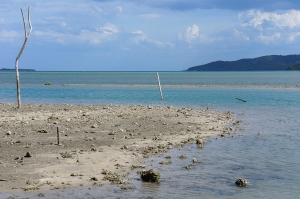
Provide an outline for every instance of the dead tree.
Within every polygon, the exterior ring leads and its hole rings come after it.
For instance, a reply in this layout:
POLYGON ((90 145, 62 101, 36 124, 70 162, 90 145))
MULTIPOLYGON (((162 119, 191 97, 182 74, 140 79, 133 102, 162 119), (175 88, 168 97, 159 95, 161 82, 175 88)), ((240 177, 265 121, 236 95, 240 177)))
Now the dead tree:
POLYGON ((18 61, 22 53, 25 48, 27 42, 32 30, 32 27, 30 19, 30 5, 28 8, 28 24, 30 29, 28 33, 27 33, 26 29, 26 25, 22 8, 21 7, 21 12, 23 20, 25 36, 25 39, 22 47, 16 59, 15 64, 16 75, 17 89, 18 108, 21 108, 20 91, 19 73, 18 68, 18 61))

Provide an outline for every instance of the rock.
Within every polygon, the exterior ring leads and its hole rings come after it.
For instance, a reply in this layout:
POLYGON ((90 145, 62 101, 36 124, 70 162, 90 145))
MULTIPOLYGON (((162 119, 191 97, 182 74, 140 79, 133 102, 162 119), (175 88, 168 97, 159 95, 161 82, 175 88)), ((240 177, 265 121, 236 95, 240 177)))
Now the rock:
POLYGON ((160 173, 154 170, 155 169, 151 169, 148 171, 142 171, 141 173, 141 177, 143 181, 148 182, 159 182, 160 177, 160 173))
POLYGON ((91 177, 90 180, 93 181, 98 181, 98 178, 94 177, 91 177))
POLYGON ((20 160, 21 158, 22 157, 18 156, 13 159, 15 160, 20 160))
POLYGON ((199 145, 204 145, 205 143, 205 142, 203 138, 199 138, 196 140, 196 144, 199 145))
POLYGON ((72 158, 72 154, 67 152, 67 151, 64 153, 60 153, 62 158, 72 158))
POLYGON ((191 163, 190 165, 183 167, 186 169, 191 169, 193 165, 191 163))
POLYGON ((48 133, 48 131, 43 129, 39 130, 38 129, 38 133, 48 133))
POLYGON ((250 184, 246 179, 238 178, 235 182, 236 185, 239 186, 246 186, 250 184))
POLYGON ((9 131, 5 134, 7 135, 11 135, 12 133, 13 132, 9 131))
POLYGON ((146 168, 146 165, 132 165, 131 168, 132 170, 138 168, 146 168))
POLYGON ((41 197, 45 197, 46 195, 42 193, 40 193, 36 196, 41 197))
POLYGON ((133 188, 130 186, 120 185, 120 188, 124 190, 128 190, 133 188))
POLYGON ((98 126, 99 125, 95 124, 90 127, 92 128, 98 128, 98 126))
POLYGON ((193 163, 199 163, 201 161, 195 158, 193 158, 193 163))
POLYGON ((181 159, 186 159, 186 155, 183 154, 178 157, 181 159))
POLYGON ((159 164, 166 165, 171 164, 171 161, 163 161, 159 162, 159 164))
POLYGON ((258 135, 261 135, 261 132, 258 132, 258 135))
POLYGON ((51 82, 48 82, 44 84, 48 86, 51 85, 53 84, 51 82))
POLYGON ((32 157, 31 153, 29 152, 28 151, 24 157, 28 158, 32 157))

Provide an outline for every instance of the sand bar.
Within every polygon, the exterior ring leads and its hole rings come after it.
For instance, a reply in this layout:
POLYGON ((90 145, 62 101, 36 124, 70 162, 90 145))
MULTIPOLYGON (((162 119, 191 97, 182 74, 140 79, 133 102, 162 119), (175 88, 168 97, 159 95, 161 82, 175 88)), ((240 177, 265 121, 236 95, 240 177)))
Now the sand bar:
POLYGON ((220 112, 213 110, 202 110, 186 108, 153 106, 131 105, 122 106, 118 105, 92 105, 88 106, 78 105, 24 104, 21 109, 17 109, 15 104, 8 104, 0 103, 0 189, 0 193, 11 193, 36 190, 50 190, 92 185, 99 186, 110 183, 118 184, 122 187, 126 186, 127 174, 133 169, 147 169, 147 165, 142 165, 145 159, 159 153, 165 152, 176 146, 194 142, 198 138, 205 138, 217 135, 226 135, 232 133, 237 127, 238 122, 234 118, 231 112, 220 112), (57 136, 57 129, 59 133, 59 146, 57 136))

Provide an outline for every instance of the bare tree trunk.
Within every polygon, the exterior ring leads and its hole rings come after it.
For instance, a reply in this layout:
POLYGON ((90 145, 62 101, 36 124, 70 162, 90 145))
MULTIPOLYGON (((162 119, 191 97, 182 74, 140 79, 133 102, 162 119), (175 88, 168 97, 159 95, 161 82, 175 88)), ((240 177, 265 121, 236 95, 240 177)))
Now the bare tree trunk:
POLYGON ((29 29, 28 35, 26 29, 26 25, 22 8, 21 9, 22 16, 23 20, 25 36, 25 39, 22 47, 16 59, 15 64, 16 75, 17 87, 17 94, 18 104, 18 108, 21 108, 20 90, 19 74, 18 67, 18 61, 26 45, 28 39, 31 33, 32 29, 30 18, 30 5, 28 8, 28 22, 30 30, 29 29))

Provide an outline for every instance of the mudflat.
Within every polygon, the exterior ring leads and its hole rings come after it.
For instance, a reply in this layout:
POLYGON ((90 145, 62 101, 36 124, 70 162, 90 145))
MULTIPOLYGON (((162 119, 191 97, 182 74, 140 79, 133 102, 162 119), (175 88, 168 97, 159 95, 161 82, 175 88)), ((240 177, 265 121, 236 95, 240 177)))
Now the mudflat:
POLYGON ((34 190, 49 190, 92 185, 98 186, 109 183, 118 184, 122 187, 126 186, 127 175, 133 169, 147 169, 147 165, 143 165, 144 159, 159 153, 165 152, 176 146, 191 143, 196 144, 196 140, 201 138, 205 139, 210 136, 230 134, 235 128, 236 122, 231 112, 220 112, 213 110, 201 110, 187 108, 133 105, 75 105, 63 104, 59 105, 45 104, 23 104, 20 109, 16 108, 16 104, 10 104, 0 103, 0 193, 7 193, 34 190))

